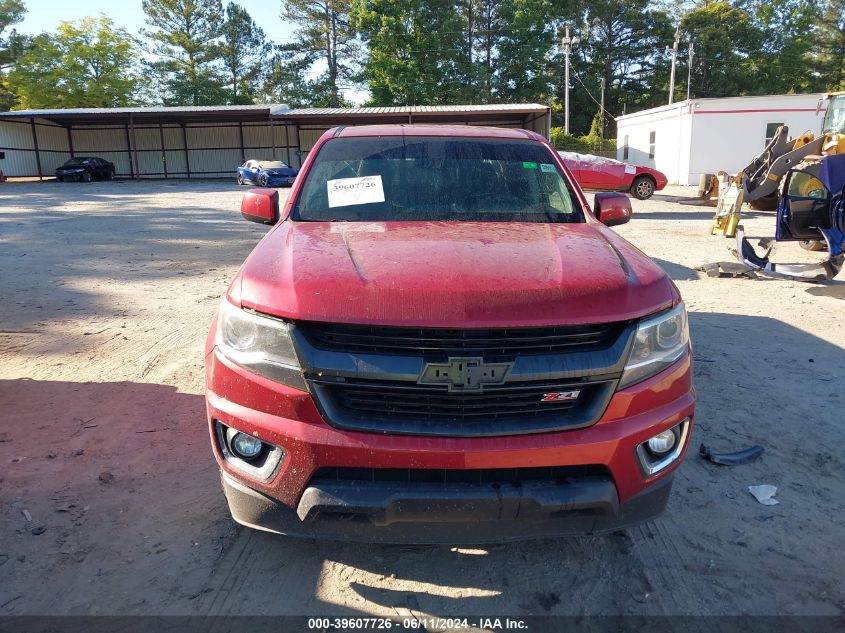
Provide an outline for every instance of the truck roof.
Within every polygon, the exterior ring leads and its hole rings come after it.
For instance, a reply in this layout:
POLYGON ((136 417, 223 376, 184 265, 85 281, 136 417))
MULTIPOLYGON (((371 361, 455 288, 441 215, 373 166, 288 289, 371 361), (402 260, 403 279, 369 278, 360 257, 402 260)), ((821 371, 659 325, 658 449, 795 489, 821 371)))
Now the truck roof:
POLYGON ((327 131, 324 135, 332 137, 360 137, 383 136, 444 136, 478 138, 497 138, 542 140, 541 135, 523 129, 465 125, 407 124, 387 124, 385 125, 369 125, 342 127, 337 127, 327 131))

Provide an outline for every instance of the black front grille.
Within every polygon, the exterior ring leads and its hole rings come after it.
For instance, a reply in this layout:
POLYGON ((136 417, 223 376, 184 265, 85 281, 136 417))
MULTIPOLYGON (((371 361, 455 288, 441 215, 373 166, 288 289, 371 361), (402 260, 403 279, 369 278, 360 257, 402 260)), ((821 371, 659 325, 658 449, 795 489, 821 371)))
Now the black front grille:
POLYGON ((334 482, 381 482, 435 484, 474 483, 486 483, 516 484, 531 482, 561 482, 588 477, 610 477, 607 467, 600 465, 577 465, 569 466, 482 469, 404 469, 382 468, 325 467, 316 470, 311 480, 311 484, 334 482))
POLYGON ((483 392, 464 393, 459 391, 450 392, 445 386, 428 386, 406 381, 348 380, 337 382, 311 379, 312 386, 327 419, 337 426, 361 431, 457 436, 500 435, 578 428, 595 422, 604 410, 612 394, 616 380, 604 379, 561 382, 525 382, 486 387, 483 392), (576 400, 543 401, 546 394, 579 390, 576 400))
POLYGON ((319 349, 339 352, 402 355, 441 355, 453 352, 487 357, 533 354, 557 354, 572 351, 588 351, 604 349, 612 345, 627 324, 621 322, 602 324, 530 328, 458 329, 396 327, 312 322, 299 322, 297 325, 311 345, 319 349))

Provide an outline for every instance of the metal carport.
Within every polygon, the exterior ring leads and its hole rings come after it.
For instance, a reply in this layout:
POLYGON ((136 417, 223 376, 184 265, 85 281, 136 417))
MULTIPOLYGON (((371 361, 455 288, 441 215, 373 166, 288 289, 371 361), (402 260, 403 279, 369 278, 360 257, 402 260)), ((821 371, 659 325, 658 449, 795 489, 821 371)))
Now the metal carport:
POLYGON ((389 123, 425 123, 489 125, 529 129, 549 137, 550 107, 538 104, 521 104, 291 109, 284 105, 174 107, 94 108, 0 112, 0 169, 9 177, 51 177, 55 169, 70 157, 91 155, 113 161, 119 177, 187 178, 198 177, 224 177, 232 175, 236 166, 248 158, 277 158, 298 167, 323 131, 335 126, 389 123))

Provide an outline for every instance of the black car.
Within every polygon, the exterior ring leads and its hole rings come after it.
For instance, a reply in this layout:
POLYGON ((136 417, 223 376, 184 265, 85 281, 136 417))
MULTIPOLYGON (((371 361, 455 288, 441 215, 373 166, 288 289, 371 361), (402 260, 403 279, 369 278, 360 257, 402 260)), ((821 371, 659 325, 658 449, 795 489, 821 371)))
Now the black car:
POLYGON ((70 159, 56 170, 56 178, 58 182, 69 181, 80 181, 89 182, 96 179, 109 180, 113 180, 115 173, 115 167, 112 163, 100 158, 94 157, 78 157, 70 159))

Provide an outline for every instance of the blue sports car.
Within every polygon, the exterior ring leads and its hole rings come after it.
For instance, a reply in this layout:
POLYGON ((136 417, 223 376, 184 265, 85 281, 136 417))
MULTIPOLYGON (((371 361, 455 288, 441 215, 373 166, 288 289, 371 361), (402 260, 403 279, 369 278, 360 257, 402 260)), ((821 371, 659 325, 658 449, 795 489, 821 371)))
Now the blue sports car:
POLYGON ((237 180, 239 184, 251 183, 266 187, 292 186, 299 169, 291 167, 280 161, 269 161, 249 160, 237 168, 237 180))

